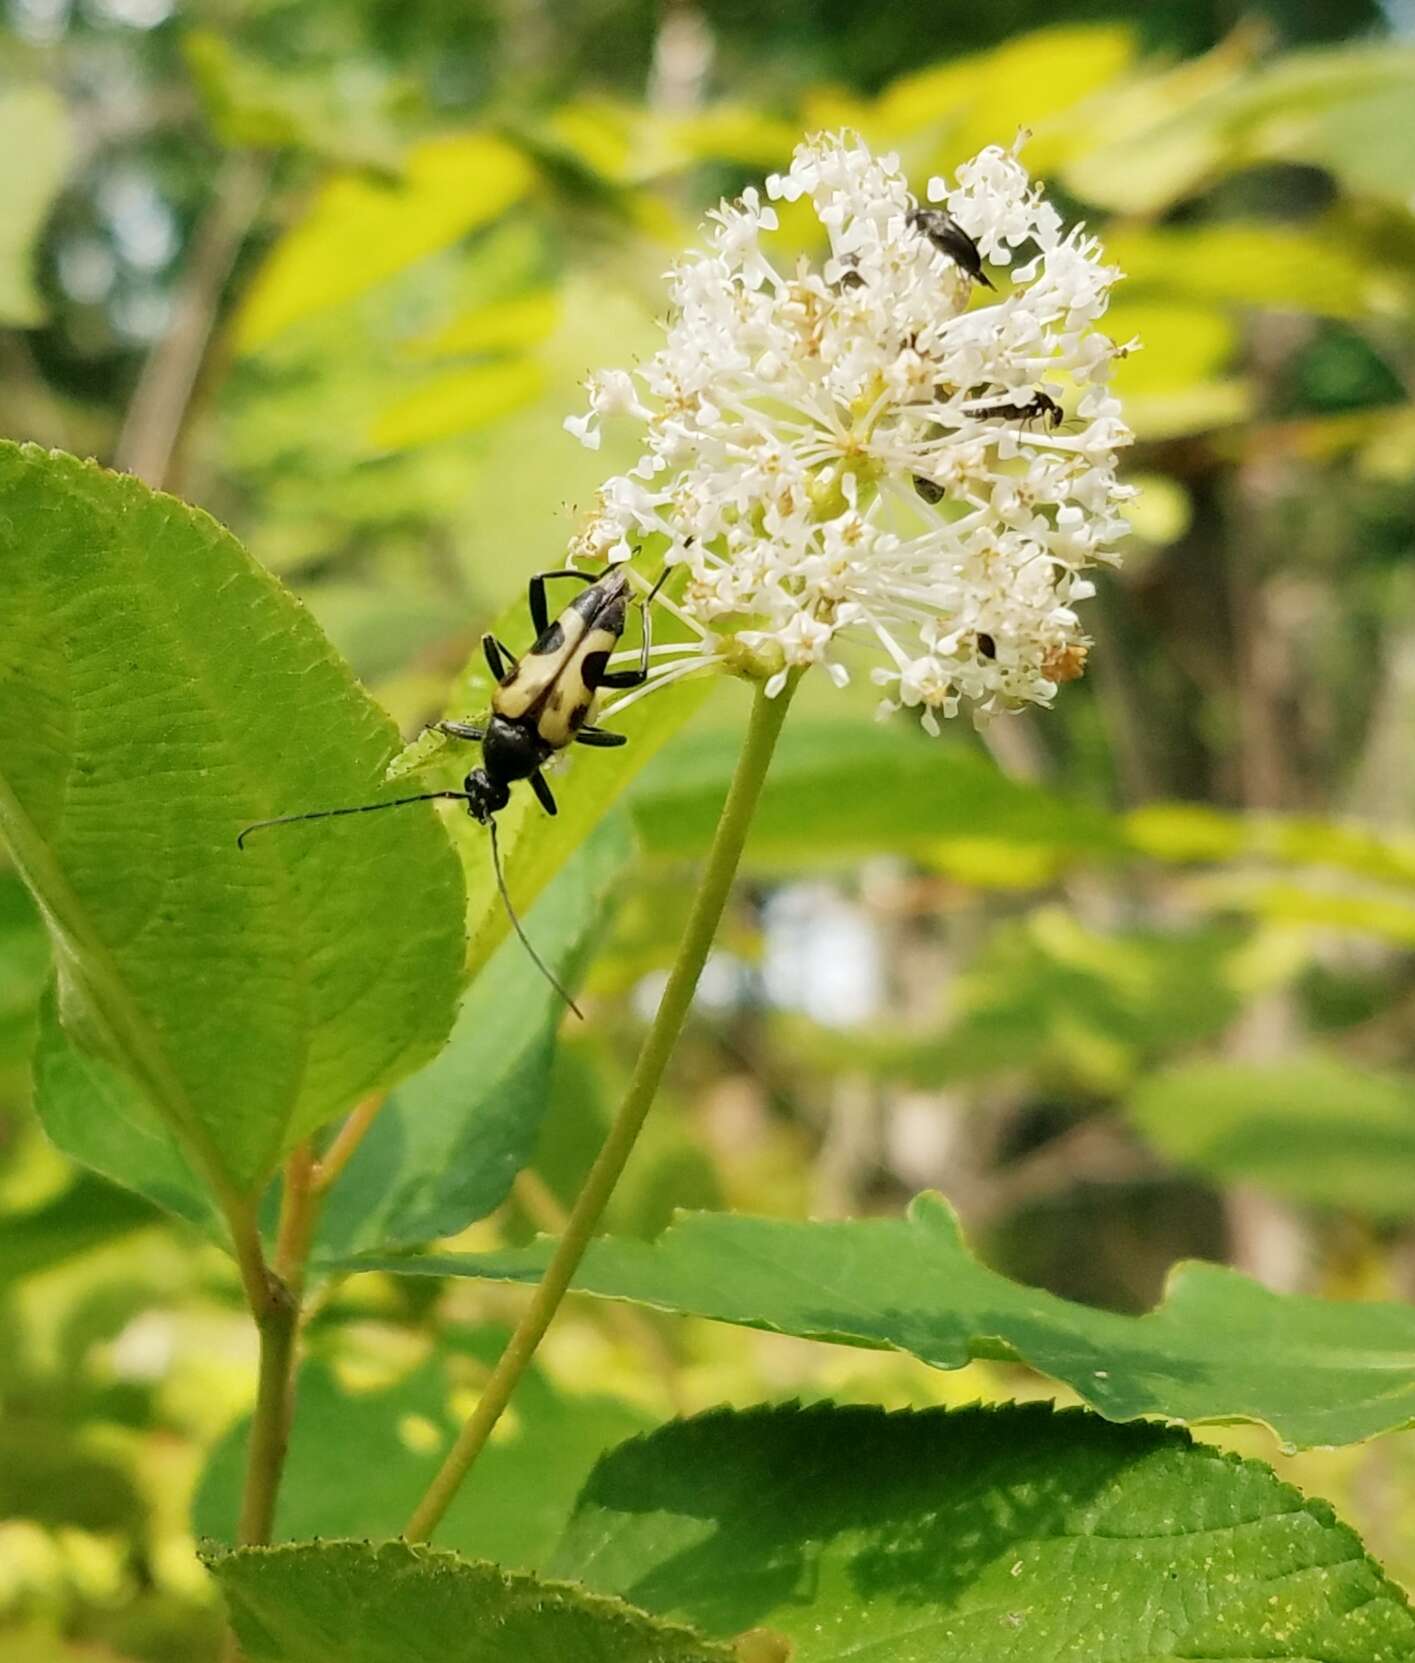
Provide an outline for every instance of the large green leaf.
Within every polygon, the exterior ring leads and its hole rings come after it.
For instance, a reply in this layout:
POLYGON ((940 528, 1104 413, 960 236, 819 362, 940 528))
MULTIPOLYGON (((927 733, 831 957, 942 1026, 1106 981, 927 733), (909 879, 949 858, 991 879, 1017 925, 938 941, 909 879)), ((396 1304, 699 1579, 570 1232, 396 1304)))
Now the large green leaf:
MULTIPOLYGON (((1074 1389, 1082 1399, 1115 1421, 1155 1414, 1192 1422, 1247 1420, 1263 1423, 1296 1446, 1355 1442, 1415 1421, 1415 1310, 1395 1304, 1334 1302, 1273 1294, 1233 1271, 1199 1262, 1180 1266, 1157 1310, 1139 1318, 1088 1308, 1005 1279, 970 1256, 950 1207, 939 1195, 917 1197, 905 1219, 809 1222, 687 1213, 653 1245, 608 1238, 592 1243, 573 1285, 580 1291, 816 1340, 906 1351, 939 1368, 957 1368, 974 1358, 1020 1360, 1074 1389)), ((363 1261, 361 1268, 530 1282, 540 1280, 552 1244, 542 1241, 527 1250, 363 1261)))
MULTIPOLYGON (((359 1250, 400 1250, 452 1233, 501 1206, 517 1171, 528 1162, 550 1099, 549 1077, 557 1030, 566 1013, 562 1000, 531 963, 519 941, 506 940, 471 986, 444 1051, 392 1092, 320 1211, 313 1247, 316 1262, 359 1250)), ((46 1132, 68 1155, 223 1240, 223 1223, 175 1135, 147 1112, 138 1088, 120 1071, 69 1043, 59 1027, 52 999, 42 1003, 35 1071, 46 1132)), ((541 955, 564 983, 574 984, 597 939, 628 855, 624 822, 612 817, 571 860, 526 919, 525 926, 541 955)), ((273 1231, 274 1207, 263 1208, 264 1223, 273 1231)))
POLYGON ((62 184, 70 160, 71 140, 63 99, 50 86, 37 84, 9 87, 0 93, 0 154, 11 156, 13 162, 0 173, 0 326, 32 327, 42 322, 46 311, 35 285, 32 267, 34 244, 53 199, 62 184))
POLYGON ((1190 1659, 1392 1663, 1415 1656, 1415 1620, 1405 1599, 1323 1502, 1307 1500, 1261 1465, 1195 1446, 1182 1432, 1152 1427, 1119 1428, 1075 1410, 1058 1414, 1041 1405, 900 1413, 823 1404, 719 1411, 662 1429, 607 1455, 587 1484, 553 1571, 717 1635, 764 1626, 794 1641, 793 1663, 1020 1663, 1170 1663, 1190 1659))
MULTIPOLYGON (((471 986, 445 1049, 432 1063, 396 1088, 325 1204, 315 1243, 316 1257, 333 1257, 363 1249, 410 1247, 454 1233, 501 1206, 516 1174, 530 1160, 550 1099, 550 1075, 557 1033, 563 1020, 577 1023, 517 939, 506 939, 471 986)), ((623 816, 614 815, 591 834, 539 900, 524 925, 538 953, 571 988, 596 948, 629 862, 631 842, 623 816)))
POLYGON ((1144 1079, 1130 1096, 1126 1110, 1149 1141, 1178 1163, 1226 1182, 1247 1181, 1305 1202, 1347 1209, 1377 1219, 1402 1220, 1415 1216, 1415 1089, 1408 1081, 1357 1068, 1337 1058, 1313 1055, 1270 1066, 1215 1061, 1190 1064, 1144 1079))
POLYGON ((0 865, 0 1083, 9 1070, 20 1070, 27 1062, 33 1043, 36 1013, 50 962, 45 933, 29 892, 14 871, 0 865))
POLYGON ((247 1663, 466 1663, 730 1663, 731 1650, 646 1615, 619 1601, 443 1552, 399 1542, 372 1543, 332 1541, 246 1549, 216 1555, 207 1562, 225 1594, 247 1663))
POLYGON ((226 1243, 226 1231, 215 1199, 184 1149, 178 1132, 154 1114, 140 1087, 125 1071, 70 1041, 60 1024, 55 991, 51 988, 41 1003, 33 1066, 35 1099, 48 1140, 70 1158, 201 1229, 218 1242, 226 1243))
MULTIPOLYGON (((490 1367, 505 1341, 503 1332, 450 1333, 447 1346, 386 1390, 346 1391, 326 1364, 313 1360, 300 1371, 296 1412, 275 1522, 276 1540, 339 1536, 384 1538, 398 1534, 431 1481, 463 1419, 453 1407, 459 1372, 465 1389, 467 1366, 474 1359, 490 1367)), ((477 1481, 463 1486, 437 1531, 438 1544, 509 1566, 538 1571, 548 1560, 595 1460, 607 1449, 648 1426, 648 1417, 620 1400, 594 1395, 564 1396, 534 1369, 518 1385, 513 1424, 486 1449, 478 1464, 477 1481)), ((214 1449, 194 1500, 193 1523, 196 1535, 230 1543, 239 1505, 249 1421, 241 1421, 214 1449)))
MULTIPOLYGON (((55 950, 63 1027, 77 1044, 138 1081, 149 1109, 218 1191, 253 1193, 285 1150, 360 1097, 416 1068, 445 1040, 461 985, 462 921, 457 866, 430 809, 278 829, 237 850, 236 831, 257 816, 368 801, 398 740, 390 722, 357 686, 301 608, 210 518, 131 480, 65 456, 3 444, 0 459, 0 834, 43 911, 55 950)), ((95 1114, 77 1068, 41 1070, 40 1113, 78 1123, 95 1114)))

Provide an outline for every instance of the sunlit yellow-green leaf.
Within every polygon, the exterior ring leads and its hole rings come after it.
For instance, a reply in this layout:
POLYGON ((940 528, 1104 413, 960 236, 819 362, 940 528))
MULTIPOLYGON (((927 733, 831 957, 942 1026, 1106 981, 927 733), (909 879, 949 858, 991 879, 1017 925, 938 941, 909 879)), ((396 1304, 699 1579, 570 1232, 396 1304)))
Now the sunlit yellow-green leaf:
POLYGON ((1139 347, 1115 365, 1114 386, 1122 400, 1160 390, 1190 391, 1225 368, 1237 346, 1237 331, 1234 321, 1210 305, 1166 299, 1134 299, 1124 293, 1109 309, 1104 322, 1105 331, 1121 345, 1138 338, 1139 347))
POLYGON ((536 172, 520 151, 498 137, 470 131, 425 141, 409 153, 403 178, 386 182, 358 174, 340 175, 321 187, 306 215, 278 242, 252 286, 237 322, 237 342, 244 351, 255 349, 292 324, 364 292, 498 216, 528 192, 536 172))
POLYGON ((971 887, 1001 890, 1029 890, 1039 888, 1054 880, 1072 859, 1068 851, 1011 842, 1004 838, 964 837, 942 839, 919 853, 930 867, 971 887))
MULTIPOLYGON (((1333 316, 1354 316, 1379 307, 1390 281, 1326 228, 1305 229, 1268 223, 1227 222, 1179 228, 1116 228, 1105 235, 1106 258, 1125 272, 1125 284, 1116 311, 1127 310, 1156 296, 1250 307, 1289 308, 1333 316)), ((1153 350, 1149 334, 1139 325, 1148 358, 1153 350)))
POLYGON ((544 388, 544 372, 535 361, 526 357, 471 366, 437 375, 389 406, 379 416, 370 433, 371 444, 380 449, 396 451, 439 440, 483 426, 534 400, 544 388))
MULTIPOLYGON (((932 740, 903 726, 885 727, 866 721, 822 720, 795 715, 783 732, 748 837, 745 861, 753 871, 791 871, 835 865, 891 850, 926 860, 935 855, 1011 883, 1052 874, 1058 862, 1113 857, 1121 845, 1116 821, 1099 810, 1008 778, 994 763, 953 743, 932 740), (1002 857, 1008 846, 1019 852, 1016 859, 1002 857)), ((739 742, 735 730, 695 732, 657 762, 634 793, 635 822, 648 850, 668 858, 694 857, 706 850, 726 793, 739 742)))
POLYGON ((982 952, 949 989, 947 1018, 902 1023, 879 1019, 849 1030, 822 1028, 791 1017, 778 1019, 773 1037, 781 1055, 806 1074, 847 1071, 929 1090, 1028 1071, 1030 1077, 1088 1091, 1124 1090, 1155 1057, 1216 1035, 1238 1015, 1244 994, 1287 980, 1291 962, 1252 966, 1251 932, 1230 928, 1116 933, 1092 932, 1062 907, 1048 906, 993 932, 982 952))
POLYGON ((1193 501, 1185 486, 1169 476, 1158 474, 1139 474, 1132 471, 1127 474, 1126 483, 1138 489, 1139 495, 1126 506, 1126 516, 1136 537, 1150 546, 1161 547, 1177 541, 1187 530, 1193 518, 1193 501))
POLYGON ((62 98, 48 86, 36 84, 16 86, 0 92, 0 155, 8 159, 0 169, 0 325, 31 327, 43 321, 44 307, 34 284, 32 249, 48 209, 63 180, 70 159, 71 143, 68 122, 62 98))
POLYGON ((1371 892, 1311 888, 1289 883, 1249 882, 1237 879, 1216 879, 1197 885, 1195 893, 1210 904, 1227 907, 1277 921, 1306 924, 1339 932, 1371 935, 1404 945, 1415 945, 1415 905, 1371 892))
POLYGON ((912 73, 892 83, 879 98, 870 127, 884 140, 903 137, 940 122, 950 122, 947 145, 951 162, 962 161, 988 144, 1010 145, 1019 129, 1028 129, 1037 136, 1028 149, 1029 166, 1049 167, 1047 124, 1120 74, 1134 57, 1134 39, 1128 28, 1082 25, 1042 29, 1007 40, 993 50, 912 73))
POLYGON ((1156 803, 1131 811, 1124 820, 1127 838, 1134 847, 1156 859, 1175 862, 1201 862, 1226 860, 1237 855, 1244 845, 1245 833, 1241 819, 1198 803, 1156 803))
POLYGON ((545 129, 550 137, 583 164, 607 180, 627 180, 635 155, 636 112, 629 107, 601 98, 582 98, 558 107, 545 122, 545 129))
POLYGON ((406 349, 413 357, 437 357, 494 353, 530 346, 546 338, 554 329, 560 315, 560 300, 555 290, 543 289, 480 306, 446 324, 408 340, 406 349))
POLYGON ((717 104, 698 112, 675 118, 669 125, 674 145, 681 151, 685 160, 712 159, 727 161, 766 172, 788 164, 793 147, 802 134, 796 124, 779 120, 764 111, 744 105, 717 104))
POLYGON ((1410 188, 1406 123, 1401 119, 1415 93, 1415 52, 1389 43, 1355 45, 1288 54, 1258 68, 1245 70, 1242 39, 1234 46, 1128 92, 1096 111, 1097 146, 1070 159, 1065 170, 1066 183, 1077 195, 1119 212, 1154 213, 1197 191, 1226 172, 1263 161, 1294 160, 1328 166, 1354 188, 1370 188, 1403 201, 1410 188))
POLYGON ((1155 442, 1233 427, 1250 419, 1254 403, 1252 384, 1242 379, 1226 378, 1184 388, 1160 389, 1126 397, 1124 415, 1140 441, 1155 442))
POLYGON ((1207 54, 1158 69, 1145 66, 1089 102, 1074 123, 1073 145, 1060 171, 1067 188, 1087 200, 1120 209, 1141 211, 1163 205, 1207 168, 1216 165, 1220 151, 1211 133, 1180 127, 1189 111, 1211 104, 1242 79, 1265 44, 1260 26, 1241 26, 1207 54), (1127 146, 1136 147, 1134 177, 1127 180, 1123 165, 1127 146), (1156 142, 1156 132, 1168 142, 1156 142))
POLYGON ((1287 140, 1283 147, 1288 155, 1328 168, 1349 190, 1393 203, 1407 211, 1415 184, 1415 124, 1409 120, 1411 102, 1415 95, 1415 73, 1408 71, 1399 84, 1313 113, 1301 134, 1287 140))
POLYGON ((1360 824, 1310 818, 1274 818, 1256 823, 1254 846, 1288 865, 1335 865, 1369 878, 1408 884, 1415 883, 1415 839, 1408 835, 1381 833, 1360 824))

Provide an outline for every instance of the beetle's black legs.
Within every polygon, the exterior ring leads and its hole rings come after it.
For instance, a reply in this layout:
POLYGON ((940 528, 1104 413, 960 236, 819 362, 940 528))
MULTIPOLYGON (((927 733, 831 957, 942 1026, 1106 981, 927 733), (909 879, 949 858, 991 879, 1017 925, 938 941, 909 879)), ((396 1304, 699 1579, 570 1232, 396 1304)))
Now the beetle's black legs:
POLYGON ((597 579, 595 575, 570 569, 541 572, 531 578, 528 587, 528 605, 537 641, 545 634, 550 622, 545 586, 548 580, 556 578, 574 578, 587 585, 593 584, 597 579))
POLYGON ((495 680, 499 683, 505 680, 508 675, 514 673, 517 663, 514 653, 489 633, 483 636, 482 645, 487 664, 495 680))
POLYGON ((546 813, 553 816, 557 813, 557 806, 551 790, 542 773, 537 769, 529 775, 529 782, 539 801, 546 813))
POLYGON ((650 605, 672 568, 666 567, 646 599, 640 605, 643 629, 640 663, 637 668, 605 673, 600 676, 597 685, 601 688, 613 690, 630 689, 644 685, 649 679, 651 640, 652 642, 650 605))
POLYGON ((485 735, 485 730, 481 727, 454 721, 444 720, 428 724, 431 728, 458 739, 472 741, 481 741, 485 735))
POLYGON ((590 726, 581 728, 575 735, 575 742, 591 747, 604 748, 616 748, 629 742, 627 735, 590 726))

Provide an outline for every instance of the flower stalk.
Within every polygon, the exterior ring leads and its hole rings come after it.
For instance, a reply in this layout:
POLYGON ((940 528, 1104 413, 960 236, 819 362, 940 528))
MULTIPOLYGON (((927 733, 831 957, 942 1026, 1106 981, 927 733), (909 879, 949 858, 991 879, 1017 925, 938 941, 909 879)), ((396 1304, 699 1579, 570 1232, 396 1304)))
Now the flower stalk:
POLYGON ((799 675, 794 673, 773 697, 758 683, 744 744, 671 973, 613 1125, 577 1199, 543 1277, 466 1423, 404 1530, 405 1538, 425 1542, 437 1527, 486 1444, 563 1301, 606 1206, 626 1166, 675 1047, 723 913, 759 796, 799 675))

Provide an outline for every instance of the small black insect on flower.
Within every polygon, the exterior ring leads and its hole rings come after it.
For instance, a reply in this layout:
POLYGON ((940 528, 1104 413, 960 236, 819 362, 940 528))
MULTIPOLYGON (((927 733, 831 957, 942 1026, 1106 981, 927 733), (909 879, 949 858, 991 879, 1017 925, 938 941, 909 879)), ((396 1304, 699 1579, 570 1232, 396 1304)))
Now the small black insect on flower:
POLYGON ((974 281, 990 289, 996 288, 983 269, 981 255, 976 242, 946 210, 935 208, 920 208, 910 214, 908 222, 912 229, 927 238, 933 247, 947 256, 974 281))

